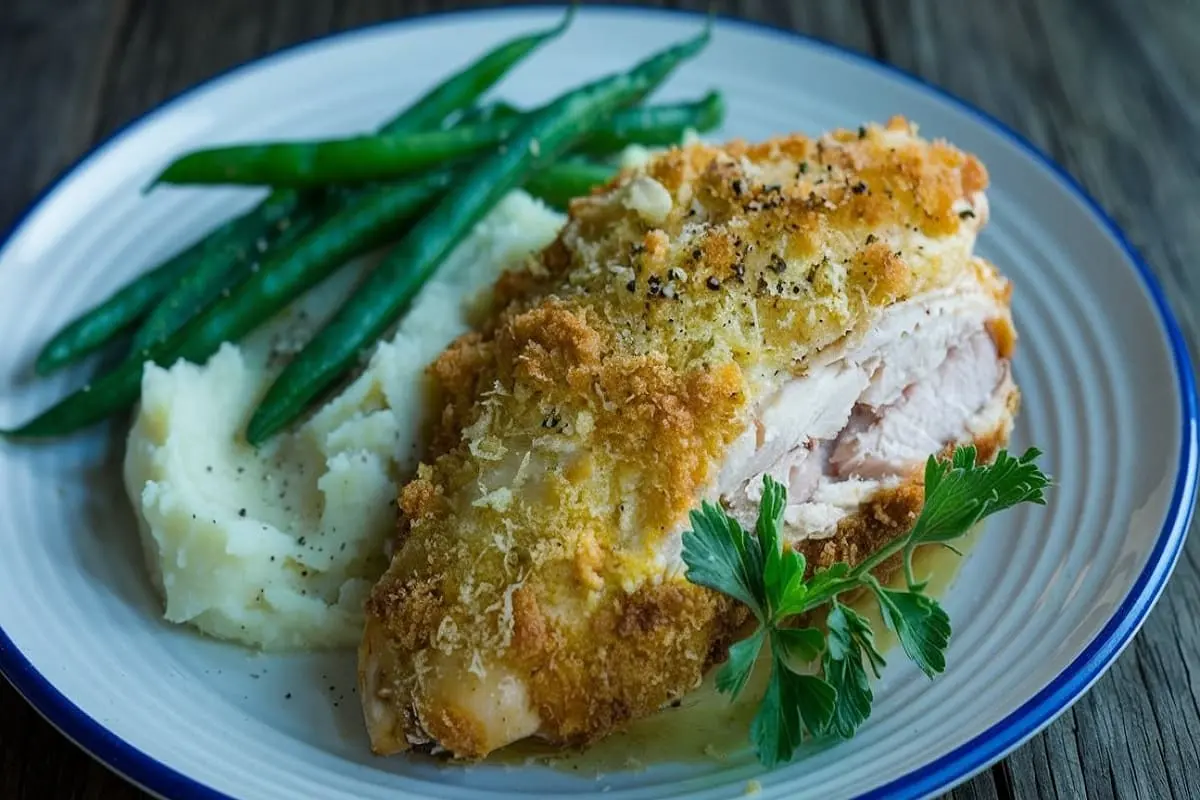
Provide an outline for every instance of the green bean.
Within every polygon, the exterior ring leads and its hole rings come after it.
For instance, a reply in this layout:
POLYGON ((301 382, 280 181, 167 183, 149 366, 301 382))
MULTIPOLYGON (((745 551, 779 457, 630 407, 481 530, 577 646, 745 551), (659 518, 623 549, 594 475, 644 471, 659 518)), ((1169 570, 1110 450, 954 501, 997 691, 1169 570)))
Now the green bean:
POLYGON ((502 101, 496 101, 482 105, 478 105, 466 110, 449 124, 443 126, 444 129, 458 125, 468 125, 489 122, 500 119, 520 117, 524 112, 512 104, 502 101))
POLYGON ((329 388, 358 358, 360 354, 392 324, 462 236, 512 187, 523 184, 530 174, 559 157, 618 109, 637 102, 654 89, 682 62, 698 53, 709 41, 710 24, 700 36, 652 56, 628 72, 609 76, 567 93, 527 119, 509 138, 507 147, 480 161, 429 213, 422 217, 333 317, 284 370, 267 392, 248 424, 246 438, 256 446, 294 421, 320 393, 329 388))
MULTIPOLYGON (((138 337, 139 350, 168 334, 180 319, 189 318, 200 304, 186 297, 168 296, 185 275, 210 263, 208 259, 225 258, 228 251, 224 244, 246 215, 257 215, 263 223, 257 234, 246 236, 252 246, 295 211, 300 198, 294 191, 277 190, 245 215, 220 226, 176 255, 132 282, 60 330, 38 355, 34 366, 38 373, 46 374, 78 360, 108 343, 119 334, 132 326, 166 297, 163 307, 184 308, 166 325, 157 322, 138 337)), ((437 127, 450 115, 468 106, 504 76, 509 70, 543 44, 561 34, 572 21, 575 11, 573 5, 558 25, 548 30, 516 38, 495 48, 427 93, 381 128, 382 132, 399 133, 437 127)), ((195 280, 190 283, 203 286, 206 296, 217 282, 195 280)), ((212 268, 227 278, 230 273, 212 268)))
POLYGON ((698 132, 707 132, 720 126, 724 117, 724 105, 721 93, 711 91, 701 99, 690 103, 656 106, 646 106, 626 110, 613 116, 609 123, 598 128, 581 146, 582 151, 595 154, 615 153, 631 143, 652 147, 668 146, 679 143, 688 129, 698 132))
POLYGON ((591 190, 606 183, 613 178, 617 171, 616 167, 587 161, 569 160, 556 164, 552 170, 544 170, 531 176, 524 187, 527 191, 553 207, 562 210, 566 209, 571 199, 589 194, 591 190))
MULTIPOLYGON (((6 435, 33 438, 61 436, 103 420, 130 407, 138 399, 145 360, 165 366, 181 358, 198 363, 209 357, 226 341, 235 341, 266 321, 350 259, 370 251, 395 238, 404 226, 462 174, 443 170, 406 183, 361 190, 345 200, 344 207, 285 247, 281 241, 265 255, 260 269, 164 341, 153 345, 140 357, 127 358, 112 371, 14 431, 1 432, 6 435)), ((563 194, 562 184, 578 180, 574 175, 581 167, 553 165, 539 175, 539 185, 547 191, 563 194)))
MULTIPOLYGON (((321 220, 336 211, 359 187, 349 190, 340 187, 335 197, 326 198, 323 204, 319 195, 310 195, 310 202, 302 204, 298 213, 284 220, 287 225, 267 226, 268 236, 262 236, 260 230, 248 229, 248 237, 225 245, 226 258, 209 256, 203 263, 213 267, 211 271, 194 270, 183 276, 174 290, 153 310, 134 338, 131 348, 134 353, 144 353, 153 342, 163 340, 223 294, 228 292, 245 277, 246 270, 258 268, 257 261, 266 248, 287 247, 321 220), (179 307, 186 303, 189 307, 184 310, 179 307)), ((521 112, 510 104, 501 101, 472 107, 464 112, 447 118, 448 122, 457 117, 462 123, 519 116, 521 112)), ((546 191, 556 191, 552 184, 546 191)))
POLYGON ((153 307, 198 264, 217 250, 224 250, 231 242, 244 240, 246 229, 258 226, 273 226, 291 212, 292 207, 276 204, 261 205, 220 225, 157 267, 135 279, 62 329, 44 346, 35 363, 37 373, 45 375, 76 361, 102 347, 120 333, 134 324, 153 307))
POLYGON ((269 245, 286 236, 294 237, 315 219, 313 198, 291 191, 277 193, 276 200, 262 203, 204 239, 202 251, 190 270, 183 274, 149 313, 134 335, 130 351, 136 354, 165 339, 213 300, 241 276, 269 245), (271 223, 265 215, 286 211, 271 223))
POLYGON ((516 38, 499 46, 424 95, 409 110, 384 128, 384 133, 398 133, 404 131, 431 130, 438 128, 449 115, 469 107, 518 63, 542 45, 562 34, 573 22, 576 7, 572 3, 557 26, 544 31, 516 38))
POLYGON ((309 187, 395 178, 456 158, 475 155, 500 143, 521 124, 522 116, 514 119, 498 119, 441 131, 421 132, 399 136, 360 136, 311 142, 279 142, 221 147, 197 151, 175 161, 156 179, 156 183, 202 185, 222 184, 309 187))
POLYGON ((37 356, 34 367, 37 374, 45 376, 78 360, 102 347, 122 332, 137 322, 192 267, 203 252, 204 237, 155 268, 141 275, 71 322, 56 333, 37 356))
MULTIPOLYGON (((265 249, 274 237, 275 230, 247 230, 248 237, 203 258, 178 284, 151 313, 134 338, 134 353, 140 353, 156 342, 164 340, 244 276, 255 249, 265 249)), ((392 135, 436 128, 450 115, 458 113, 490 87, 518 61, 545 41, 561 33, 573 17, 573 7, 555 29, 517 39, 503 45, 436 87, 382 127, 381 132, 392 135)), ((290 220, 293 238, 320 218, 320 204, 315 198, 305 199, 292 192, 276 189, 274 203, 290 203, 301 212, 290 220)))
POLYGON ((132 405, 138 399, 145 360, 165 365, 180 359, 199 362, 215 353, 224 341, 235 341, 261 324, 350 259, 373 250, 399 235, 407 223, 454 180, 454 172, 442 171, 402 185, 380 187, 350 199, 342 209, 298 239, 289 247, 269 252, 259 270, 164 341, 152 345, 142 357, 127 358, 112 371, 6 435, 25 437, 47 437, 64 435, 97 422, 132 405))
MULTIPOLYGON (((502 116, 445 130, 398 135, 378 135, 316 141, 282 142, 229 146, 196 151, 175 161, 156 179, 160 182, 178 184, 224 184, 308 187, 364 181, 393 179, 455 159, 475 155, 500 145, 538 110, 514 117, 502 116)), ((601 123, 582 146, 589 153, 613 152, 631 143, 652 146, 677 143, 687 128, 705 132, 719 125, 724 112, 720 95, 714 91, 701 100, 689 103, 622 110, 601 123)))

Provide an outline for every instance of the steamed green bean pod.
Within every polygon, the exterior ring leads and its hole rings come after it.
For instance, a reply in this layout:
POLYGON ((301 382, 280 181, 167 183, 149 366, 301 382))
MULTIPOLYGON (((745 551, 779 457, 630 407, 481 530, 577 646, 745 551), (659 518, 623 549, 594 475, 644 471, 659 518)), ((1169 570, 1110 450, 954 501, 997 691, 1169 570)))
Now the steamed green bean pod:
POLYGON ((526 183, 524 189, 554 208, 565 210, 571 199, 589 194, 593 189, 610 181, 617 174, 617 168, 609 165, 579 160, 568 160, 556 164, 553 170, 542 171, 532 175, 526 183))
POLYGON ((130 348, 135 357, 154 343, 163 340, 240 279, 245 272, 258 262, 268 248, 295 238, 317 220, 321 207, 319 198, 292 191, 281 191, 273 202, 261 204, 236 220, 237 225, 230 235, 205 237, 203 255, 175 283, 153 307, 135 333, 130 348), (289 212, 272 224, 266 223, 261 212, 265 208, 279 208, 284 195, 288 196, 289 212))
MULTIPOLYGON (((529 119, 541 112, 537 110, 513 117, 501 116, 444 130, 398 135, 388 134, 316 141, 281 142, 228 146, 192 152, 172 163, 159 177, 158 182, 178 184, 236 184, 307 187, 393 179, 449 161, 483 154, 506 145, 506 141, 529 119)), ((611 153, 631 144, 658 146, 677 143, 688 128, 703 132, 718 127, 723 117, 723 103, 719 93, 713 92, 694 102, 623 109, 598 124, 583 140, 580 148, 590 153, 611 153)))
MULTIPOLYGON (((150 346, 143 354, 128 358, 107 374, 63 400, 23 426, 3 434, 33 438, 61 436, 89 426, 131 407, 138 399, 145 360, 165 366, 181 359, 200 363, 216 352, 224 341, 236 341, 265 322, 349 260, 392 241, 449 186, 461 179, 462 173, 443 169, 399 185, 386 185, 358 191, 338 211, 288 245, 268 251, 258 270, 166 339, 150 346)), ((586 165, 574 165, 565 169, 555 164, 538 175, 538 188, 531 191, 559 198, 576 186, 586 165)))
MULTIPOLYGON (((410 106, 382 126, 380 134, 393 135, 438 129, 449 117, 470 110, 470 105, 517 63, 545 42, 561 33, 573 17, 573 7, 556 28, 515 39, 506 43, 432 89, 410 106)), ((135 355, 145 350, 153 343, 164 340, 230 287, 243 278, 251 266, 254 249, 267 247, 278 231, 265 229, 261 231, 249 231, 249 241, 234 242, 235 253, 219 250, 197 262, 193 267, 152 311, 135 336, 133 344, 135 355)), ((321 195, 306 198, 287 188, 276 188, 265 205, 289 203, 295 208, 289 221, 294 229, 289 236, 293 237, 341 204, 331 200, 323 210, 321 195)))
MULTIPOLYGON (((163 339, 202 306, 196 295, 171 295, 184 277, 195 271, 217 274, 217 279, 189 281, 204 295, 211 295, 214 284, 230 277, 226 269, 230 238, 239 238, 246 247, 254 247, 297 211, 301 198, 294 190, 275 190, 251 211, 220 226, 116 292, 62 328, 40 352, 34 368, 43 375, 74 362, 99 349, 138 322, 158 306, 180 310, 147 322, 137 336, 139 350, 163 339), (263 222, 257 231, 241 221, 254 215, 263 222)), ((506 41, 442 82, 380 128, 383 132, 394 133, 437 128, 448 117, 470 107, 505 74, 542 45, 560 35, 573 20, 574 6, 554 28, 506 41)), ((502 115, 506 111, 482 113, 502 115)))
POLYGON ((701 35, 661 52, 635 66, 632 70, 603 78, 567 93, 526 119, 502 148, 478 163, 410 231, 324 327, 283 371, 268 391, 247 426, 246 437, 251 444, 260 444, 303 414, 311 402, 332 385, 397 318, 459 240, 509 189, 523 184, 534 172, 560 157, 618 110, 640 101, 684 61, 698 53, 709 41, 710 29, 707 25, 701 35))

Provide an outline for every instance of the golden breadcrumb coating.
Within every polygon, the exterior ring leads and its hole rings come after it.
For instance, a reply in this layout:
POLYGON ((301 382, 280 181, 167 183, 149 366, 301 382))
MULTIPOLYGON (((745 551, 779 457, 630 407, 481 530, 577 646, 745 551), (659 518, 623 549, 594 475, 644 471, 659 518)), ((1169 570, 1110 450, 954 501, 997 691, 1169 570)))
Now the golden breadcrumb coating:
MULTIPOLYGON (((907 121, 897 120, 813 139, 795 134, 762 142, 675 148, 571 205, 568 222, 558 239, 525 268, 498 281, 494 309, 478 330, 454 343, 430 368, 444 409, 418 476, 400 490, 400 534, 392 565, 371 595, 360 663, 364 707, 375 750, 387 753, 431 742, 461 757, 480 757, 497 746, 532 733, 563 743, 592 740, 694 688, 746 619, 746 610, 729 599, 686 582, 669 544, 710 489, 727 447, 745 428, 763 391, 805 371, 811 355, 865 332, 883 307, 970 276, 1007 304, 1008 286, 988 264, 971 256, 976 233, 986 219, 986 171, 977 160, 944 143, 921 141, 907 121)), ((861 556, 867 544, 920 510, 919 494, 910 482, 843 523, 835 537, 802 544, 814 563, 861 556)), ((1008 317, 998 317, 988 328, 1004 358, 1016 338, 1008 317)))

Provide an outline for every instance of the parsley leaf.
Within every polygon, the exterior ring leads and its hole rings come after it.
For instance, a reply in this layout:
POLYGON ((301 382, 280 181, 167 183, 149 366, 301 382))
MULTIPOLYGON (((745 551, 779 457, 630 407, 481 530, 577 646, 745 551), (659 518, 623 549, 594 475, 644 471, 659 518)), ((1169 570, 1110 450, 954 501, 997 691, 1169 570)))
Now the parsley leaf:
POLYGON ((780 534, 783 523, 783 514, 786 503, 786 487, 769 476, 765 476, 763 494, 756 526, 756 534, 762 549, 764 560, 764 583, 770 620, 777 621, 797 613, 790 609, 803 607, 808 595, 804 579, 806 563, 803 555, 788 547, 784 547, 780 534))
POLYGON ((786 694, 794 699, 804 727, 815 736, 828 725, 835 707, 836 693, 833 687, 821 677, 797 671, 795 666, 818 661, 825 646, 825 636, 818 628, 777 628, 772 632, 771 641, 776 661, 773 669, 786 674, 781 677, 786 694))
POLYGON ((730 647, 728 658, 716 675, 716 684, 718 691, 730 694, 734 699, 740 694, 751 674, 766 635, 765 629, 760 626, 751 636, 736 643, 730 647))
POLYGON ((751 724, 751 738, 755 745, 761 763, 770 769, 780 762, 789 760, 802 740, 801 719, 791 685, 786 676, 792 672, 776 663, 772 665, 770 680, 758 711, 751 724))
POLYGON ((912 553, 922 544, 945 543, 965 535, 977 523, 988 516, 1023 502, 1045 505, 1044 493, 1051 479, 1034 464, 1041 452, 1031 447, 1018 459, 1001 450, 992 464, 977 464, 977 453, 974 445, 956 448, 950 462, 929 457, 925 471, 925 500, 922 511, 910 533, 904 551, 904 563, 910 589, 921 589, 925 585, 916 583, 912 571, 912 553))
POLYGON ((782 485, 769 476, 765 476, 755 532, 764 557, 763 580, 769 596, 780 585, 783 570, 782 543, 779 535, 783 520, 784 507, 786 502, 786 491, 782 485))
POLYGON ((874 697, 863 661, 868 662, 876 676, 885 663, 882 657, 875 648, 871 628, 866 619, 848 607, 835 600, 827 617, 828 645, 823 662, 824 677, 836 691, 833 712, 822 733, 846 739, 851 738, 870 713, 874 697))
POLYGON ((850 738, 869 716, 874 699, 868 669, 877 679, 886 662, 876 646, 870 622, 838 599, 843 593, 868 588, 878 601, 885 624, 896 632, 904 651, 930 678, 943 671, 951 629, 947 614, 912 575, 912 553, 921 544, 948 546, 985 517, 1023 502, 1044 503, 1043 493, 1051 481, 1034 463, 1040 454, 1032 448, 1018 459, 1001 450, 992 464, 978 464, 975 447, 959 447, 948 461, 930 457, 925 468, 925 504, 913 528, 888 542, 854 566, 839 562, 813 571, 807 578, 805 558, 782 541, 787 489, 767 476, 753 537, 718 506, 706 502, 691 514, 692 530, 683 533, 683 557, 689 581, 726 594, 748 606, 759 622, 751 636, 733 645, 716 676, 718 690, 736 697, 745 688, 766 642, 770 642, 770 680, 750 731, 761 762, 769 767, 791 758, 805 735, 850 738), (871 572, 895 555, 902 554, 908 591, 884 588, 871 572), (814 627, 796 628, 787 621, 827 604, 826 634, 814 627), (802 666, 819 662, 823 675, 804 674, 802 666))
POLYGON ((789 760, 802 742, 803 730, 820 731, 827 725, 835 706, 835 691, 831 685, 817 676, 798 674, 777 659, 773 659, 771 679, 759 710, 752 723, 751 737, 756 746, 760 760, 768 768, 789 760))
POLYGON ((802 663, 814 661, 820 656, 825 646, 825 638, 821 631, 816 628, 778 628, 774 630, 772 638, 772 646, 776 652, 790 663, 802 663))
POLYGON ((691 514, 692 529, 683 534, 683 555, 689 581, 725 593, 749 606, 759 621, 753 634, 730 647, 728 657, 716 675, 717 690, 736 697, 744 690, 766 640, 771 644, 771 673, 767 690, 752 724, 751 737, 763 764, 773 765, 790 758, 803 739, 805 729, 813 736, 827 725, 837 700, 834 689, 822 678, 797 672, 792 665, 816 661, 824 648, 824 635, 815 628, 778 627, 789 607, 801 608, 807 595, 804 582, 805 562, 801 555, 784 546, 780 537, 787 489, 767 477, 754 538, 745 532, 737 521, 709 502, 691 514))
POLYGON ((945 670, 945 654, 951 632, 950 620, 939 604, 933 599, 919 592, 890 590, 882 587, 872 577, 871 586, 879 603, 883 618, 888 627, 896 633, 905 652, 931 679, 945 670))
POLYGON ((682 557, 687 567, 687 577, 690 582, 704 586, 735 598, 750 608, 760 621, 765 621, 766 617, 762 553, 757 540, 749 536, 735 519, 727 515, 716 505, 705 502, 698 511, 691 511, 692 530, 684 533, 682 557))
POLYGON ((798 709, 805 728, 814 736, 827 728, 835 712, 837 693, 833 686, 823 678, 813 675, 798 674, 788 670, 786 681, 790 688, 789 693, 798 709))
POLYGON ((841 591, 855 588, 858 584, 857 578, 850 578, 850 567, 841 561, 827 568, 817 569, 803 586, 803 593, 797 598, 800 602, 794 603, 789 600, 787 604, 787 613, 798 614, 822 604, 835 596, 841 591))

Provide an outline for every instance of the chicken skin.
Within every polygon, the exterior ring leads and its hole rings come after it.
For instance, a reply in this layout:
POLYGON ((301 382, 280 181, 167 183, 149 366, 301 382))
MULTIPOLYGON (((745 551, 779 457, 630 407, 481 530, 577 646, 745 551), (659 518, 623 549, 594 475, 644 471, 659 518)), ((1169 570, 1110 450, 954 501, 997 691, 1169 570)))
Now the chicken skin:
POLYGON ((416 748, 473 759, 528 736, 568 745, 590 742, 694 689, 743 628, 748 612, 734 600, 686 581, 680 546, 690 511, 704 499, 719 500, 731 514, 752 522, 767 474, 788 486, 787 539, 815 565, 859 560, 913 522, 921 504, 921 467, 930 454, 973 441, 986 459, 1007 440, 1019 396, 1008 366, 1017 339, 1009 310, 1010 285, 972 250, 987 216, 985 169, 976 159, 944 143, 922 140, 909 122, 897 119, 853 131, 671 149, 573 204, 558 240, 495 287, 494 309, 478 330, 453 343, 430 369, 443 412, 417 476, 400 490, 400 530, 391 566, 372 592, 359 657, 360 693, 373 749, 383 755, 416 748))

